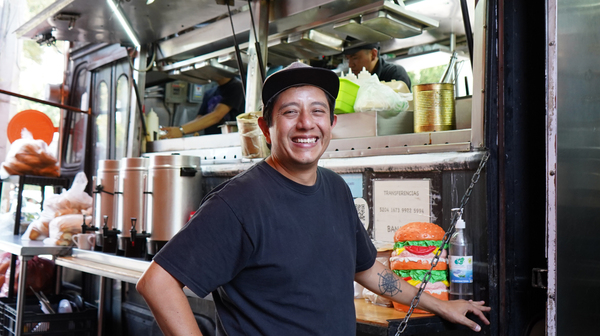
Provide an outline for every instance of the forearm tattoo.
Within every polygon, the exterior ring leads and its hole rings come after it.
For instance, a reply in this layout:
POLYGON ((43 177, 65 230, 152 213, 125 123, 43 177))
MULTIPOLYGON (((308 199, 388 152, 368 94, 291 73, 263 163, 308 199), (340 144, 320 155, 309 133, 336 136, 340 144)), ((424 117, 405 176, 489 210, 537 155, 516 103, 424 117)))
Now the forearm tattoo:
POLYGON ((400 286, 400 282, 399 280, 392 271, 386 269, 382 273, 378 273, 379 277, 379 281, 378 285, 379 287, 380 295, 386 295, 391 297, 401 292, 400 286))

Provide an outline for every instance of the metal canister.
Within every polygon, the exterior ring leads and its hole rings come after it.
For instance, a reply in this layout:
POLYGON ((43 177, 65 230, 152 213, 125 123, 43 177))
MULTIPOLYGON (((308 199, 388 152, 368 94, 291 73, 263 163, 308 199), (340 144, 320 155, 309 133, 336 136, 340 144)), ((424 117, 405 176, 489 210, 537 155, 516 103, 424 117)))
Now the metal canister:
POLYGON ((148 172, 147 189, 145 193, 147 198, 146 216, 147 230, 150 235, 147 244, 148 255, 154 255, 186 224, 192 212, 196 211, 202 201, 202 175, 200 169, 200 158, 195 156, 175 155, 157 155, 151 157, 148 172))
POLYGON ((104 225, 103 216, 108 216, 107 227, 111 230, 114 226, 115 220, 113 219, 115 182, 115 178, 119 177, 120 160, 100 160, 98 166, 96 178, 96 183, 94 187, 95 201, 94 222, 94 226, 100 228, 104 225))
MULTIPOLYGON (((122 158, 120 165, 120 172, 118 177, 115 182, 116 210, 116 224, 119 231, 117 254, 124 254, 125 256, 142 257, 145 250, 145 238, 143 238, 142 247, 136 240, 131 238, 132 229, 140 233, 145 231, 144 224, 144 208, 145 204, 144 189, 147 177, 149 160, 146 158, 122 158), (135 218, 135 227, 133 227, 132 218, 135 218)), ((142 238, 141 234, 140 236, 134 238, 142 238)))
POLYGON ((425 132, 453 130, 456 128, 455 113, 454 84, 448 83, 435 83, 433 84, 421 84, 413 86, 414 106, 414 133, 425 132))
POLYGON ((96 250, 110 251, 114 252, 117 245, 111 244, 103 248, 104 238, 104 231, 111 230, 115 227, 114 199, 115 181, 119 175, 120 161, 116 160, 99 160, 97 173, 94 179, 94 218, 93 225, 99 229, 96 233, 96 250))

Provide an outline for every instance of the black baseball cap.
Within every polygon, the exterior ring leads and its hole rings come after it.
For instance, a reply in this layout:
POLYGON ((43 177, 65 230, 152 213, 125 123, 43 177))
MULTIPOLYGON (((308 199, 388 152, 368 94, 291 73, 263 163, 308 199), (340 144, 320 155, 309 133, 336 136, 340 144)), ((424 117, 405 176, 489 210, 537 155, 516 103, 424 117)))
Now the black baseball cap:
POLYGON ((343 52, 344 55, 350 55, 355 53, 361 50, 367 50, 378 49, 379 51, 380 44, 378 43, 368 43, 370 44, 365 44, 348 48, 345 48, 343 52))
POLYGON ((333 71, 322 68, 313 67, 300 62, 294 62, 287 67, 269 76, 264 82, 262 90, 262 98, 264 106, 270 105, 272 99, 282 92, 292 87, 298 86, 309 85, 315 86, 321 89, 335 100, 337 97, 339 89, 339 78, 333 71))

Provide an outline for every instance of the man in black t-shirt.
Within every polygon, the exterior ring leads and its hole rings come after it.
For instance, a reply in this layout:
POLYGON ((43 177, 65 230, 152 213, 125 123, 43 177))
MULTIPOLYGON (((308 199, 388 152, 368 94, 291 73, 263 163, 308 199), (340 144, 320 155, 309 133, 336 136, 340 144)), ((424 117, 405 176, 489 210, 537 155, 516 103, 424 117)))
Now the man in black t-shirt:
POLYGON ((165 127, 161 129, 168 133, 161 138, 178 138, 188 134, 192 134, 204 130, 204 134, 217 134, 221 133, 218 126, 227 121, 235 121, 236 116, 244 112, 245 104, 245 99, 241 81, 236 78, 219 77, 214 80, 218 83, 218 86, 209 90, 204 96, 198 115, 195 119, 179 127, 165 127))
MULTIPOLYGON (((211 191, 191 220, 156 256, 136 287, 148 304, 163 332, 168 335, 201 335, 182 287, 186 286, 202 298, 212 292, 219 319, 217 335, 356 335, 356 321, 353 294, 354 280, 372 291, 407 305, 419 291, 375 259, 376 250, 358 216, 349 188, 340 176, 329 170, 318 166, 318 162, 328 146, 338 117, 333 114, 335 100, 339 89, 339 80, 332 71, 295 64, 270 76, 264 83, 262 96, 265 107, 259 125, 272 149, 269 157, 211 191)), ((490 310, 482 302, 442 301, 424 292, 419 307, 435 313, 452 322, 464 324, 479 332, 480 327, 464 315, 470 311, 489 324, 482 312, 490 310)))

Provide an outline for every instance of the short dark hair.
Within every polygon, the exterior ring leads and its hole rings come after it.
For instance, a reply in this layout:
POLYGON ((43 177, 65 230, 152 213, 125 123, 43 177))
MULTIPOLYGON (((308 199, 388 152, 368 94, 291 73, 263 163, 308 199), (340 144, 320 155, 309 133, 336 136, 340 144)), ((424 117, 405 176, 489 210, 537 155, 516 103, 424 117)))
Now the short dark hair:
MULTIPOLYGON (((278 99, 280 95, 283 91, 278 93, 270 99, 266 106, 264 106, 263 111, 263 117, 266 123, 267 127, 272 127, 272 117, 274 106, 278 99)), ((330 120, 331 124, 333 124, 334 118, 335 98, 328 94, 324 92, 330 109, 330 120)), ((303 86, 305 85, 300 85, 303 86)))

